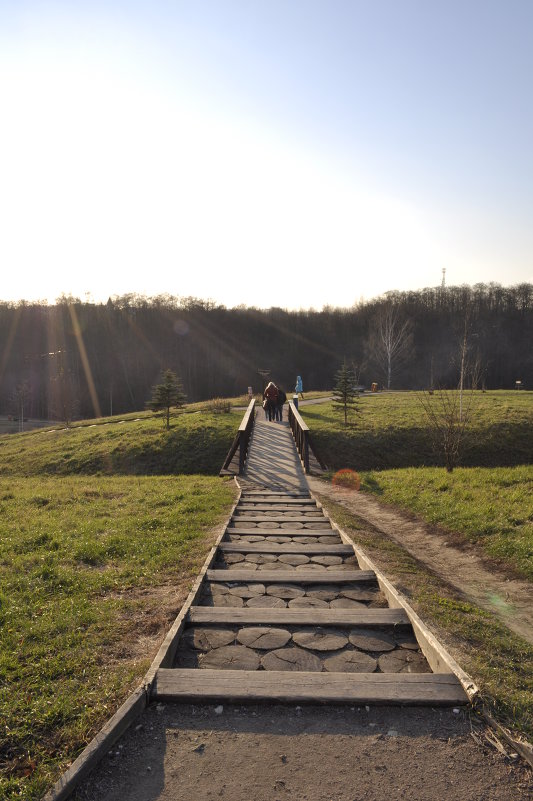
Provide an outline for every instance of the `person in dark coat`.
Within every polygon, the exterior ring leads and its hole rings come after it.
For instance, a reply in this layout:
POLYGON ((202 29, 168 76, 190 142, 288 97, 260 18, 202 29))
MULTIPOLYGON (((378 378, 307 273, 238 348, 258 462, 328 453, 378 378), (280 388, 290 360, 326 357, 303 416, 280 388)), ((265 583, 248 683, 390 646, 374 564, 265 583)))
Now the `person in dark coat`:
POLYGON ((282 422, 283 418, 283 407, 287 399, 286 393, 280 388, 278 388, 278 399, 275 411, 275 417, 276 421, 282 422))

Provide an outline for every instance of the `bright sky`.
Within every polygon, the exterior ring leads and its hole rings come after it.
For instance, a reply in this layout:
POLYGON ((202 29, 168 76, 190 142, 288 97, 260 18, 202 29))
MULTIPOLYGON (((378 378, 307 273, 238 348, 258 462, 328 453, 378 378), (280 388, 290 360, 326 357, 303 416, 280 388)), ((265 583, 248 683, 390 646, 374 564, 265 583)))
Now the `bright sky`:
POLYGON ((137 0, 0 0, 0 299, 53 299, 64 293, 101 300, 124 293, 191 295, 232 306, 239 304, 296 308, 349 305, 392 289, 415 289, 440 284, 442 267, 448 284, 496 281, 506 285, 533 280, 533 2, 529 0, 137 0))

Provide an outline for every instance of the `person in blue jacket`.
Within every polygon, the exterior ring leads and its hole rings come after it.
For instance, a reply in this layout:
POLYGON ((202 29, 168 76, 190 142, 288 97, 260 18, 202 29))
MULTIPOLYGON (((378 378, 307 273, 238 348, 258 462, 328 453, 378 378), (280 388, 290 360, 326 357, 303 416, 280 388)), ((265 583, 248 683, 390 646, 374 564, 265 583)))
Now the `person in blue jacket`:
POLYGON ((296 382, 295 391, 296 394, 301 396, 302 400, 304 398, 303 393, 303 386, 302 379, 300 375, 298 375, 297 378, 296 382))

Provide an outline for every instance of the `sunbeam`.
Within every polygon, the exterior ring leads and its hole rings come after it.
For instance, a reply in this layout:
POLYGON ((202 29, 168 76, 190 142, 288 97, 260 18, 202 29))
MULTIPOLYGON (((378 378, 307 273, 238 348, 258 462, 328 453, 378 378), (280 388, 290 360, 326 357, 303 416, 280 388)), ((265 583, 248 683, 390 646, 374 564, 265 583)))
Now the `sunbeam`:
POLYGON ((69 304, 68 307, 73 327, 73 331, 77 342, 80 355, 94 411, 94 417, 102 417, 101 410, 87 354, 81 330, 75 308, 73 304, 69 304))

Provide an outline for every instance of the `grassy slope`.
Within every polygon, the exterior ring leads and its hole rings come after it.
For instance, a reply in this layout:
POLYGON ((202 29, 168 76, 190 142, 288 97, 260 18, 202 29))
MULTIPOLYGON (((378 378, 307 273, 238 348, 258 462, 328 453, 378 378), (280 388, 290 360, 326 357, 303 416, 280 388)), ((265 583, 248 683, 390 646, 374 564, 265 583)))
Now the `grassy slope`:
MULTIPOLYGON (((439 457, 433 452, 424 413, 415 393, 385 393, 375 396, 362 396, 359 403, 360 414, 354 418, 353 425, 346 428, 341 424, 341 415, 335 411, 331 403, 302 407, 301 411, 311 429, 313 443, 323 460, 334 469, 376 470, 420 466, 433 466, 443 464, 439 457)), ((475 393, 471 424, 462 462, 464 466, 505 466, 533 463, 533 392, 494 391, 485 393, 475 393)))
POLYGON ((464 462, 475 466, 456 468, 451 475, 434 465, 435 457, 431 450, 427 429, 423 428, 424 418, 415 394, 404 393, 362 398, 360 404, 361 414, 354 426, 345 429, 330 403, 301 409, 321 455, 332 469, 350 468, 362 472, 362 488, 377 494, 383 500, 414 512, 427 521, 439 524, 482 546, 486 552, 526 578, 533 578, 533 393, 505 392, 477 393, 464 462))
POLYGON ((197 412, 180 415, 174 419, 170 430, 166 431, 160 419, 145 415, 137 419, 121 418, 107 424, 79 425, 69 429, 44 429, 24 434, 0 437, 0 476, 14 475, 135 474, 203 473, 217 475, 242 418, 242 411, 225 414, 214 414, 210 412, 197 412))
POLYGON ((234 496, 234 483, 198 472, 217 474, 243 414, 211 415, 206 413, 181 415, 170 432, 165 432, 160 421, 143 415, 141 420, 50 433, 43 431, 0 438, 0 799, 39 799, 41 795, 141 679, 171 619, 175 616, 211 545, 213 528, 224 520, 234 496), (170 472, 183 475, 116 475, 170 472))
MULTIPOLYGON (((474 466, 457 468, 449 475, 443 467, 427 466, 436 462, 415 394, 396 394, 361 399, 361 414, 355 426, 344 429, 330 404, 301 408, 322 456, 333 470, 349 468, 361 471, 362 489, 378 495, 380 499, 412 511, 430 523, 436 523, 481 546, 487 553, 526 578, 533 579, 533 410, 533 393, 493 392, 477 395, 471 432, 464 461, 474 466)), ((393 542, 362 524, 344 509, 323 498, 335 518, 376 561, 449 647, 482 689, 483 696, 501 722, 533 739, 533 647, 504 627, 493 616, 459 597, 455 591, 393 542)))
POLYGON ((414 512, 428 522, 438 524, 450 530, 461 533, 465 538, 482 546, 488 554, 533 582, 533 464, 513 467, 495 468, 456 468, 450 475, 441 468, 414 468, 362 473, 362 488, 370 490, 383 500, 414 512))

